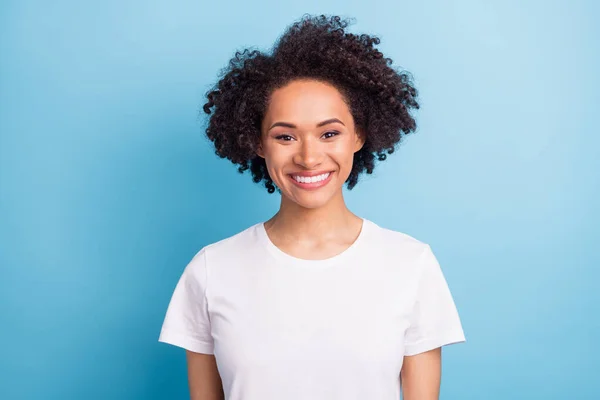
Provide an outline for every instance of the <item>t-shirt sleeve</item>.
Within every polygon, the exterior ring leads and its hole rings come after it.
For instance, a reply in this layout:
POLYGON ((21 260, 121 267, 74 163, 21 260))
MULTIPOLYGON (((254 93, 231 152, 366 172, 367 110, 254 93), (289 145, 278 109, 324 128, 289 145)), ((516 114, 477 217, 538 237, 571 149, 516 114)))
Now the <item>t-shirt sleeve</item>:
POLYGON ((206 298, 206 289, 208 277, 204 248, 193 257, 184 270, 172 295, 160 333, 159 341, 180 347, 197 353, 214 354, 213 342, 206 298))
POLYGON ((446 281, 439 264, 429 244, 419 258, 418 268, 420 268, 416 297, 412 311, 410 325, 405 333, 405 355, 409 356, 414 355, 446 345, 465 341, 465 337, 456 307, 446 281))

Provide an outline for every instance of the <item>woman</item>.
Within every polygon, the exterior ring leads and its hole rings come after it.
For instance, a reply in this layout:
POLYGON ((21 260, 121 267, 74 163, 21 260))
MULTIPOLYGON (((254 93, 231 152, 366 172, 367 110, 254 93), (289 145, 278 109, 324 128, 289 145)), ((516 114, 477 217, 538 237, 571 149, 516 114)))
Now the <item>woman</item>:
POLYGON ((360 174, 373 172, 375 158, 382 162, 406 134, 415 131, 415 122, 409 111, 418 107, 416 92, 406 72, 397 72, 374 46, 379 38, 345 33, 347 22, 337 17, 305 17, 288 28, 269 55, 257 51, 237 53, 217 85, 207 95, 204 111, 211 114, 207 132, 219 156, 233 161, 242 173, 249 169, 255 182, 263 182, 269 193, 281 192, 281 207, 272 218, 200 250, 185 268, 169 305, 159 340, 187 349, 189 387, 193 400, 351 400, 398 400, 401 390, 406 400, 438 399, 442 345, 464 341, 461 324, 445 279, 429 245, 400 232, 389 230, 352 213, 345 205, 342 187, 354 188, 360 174))

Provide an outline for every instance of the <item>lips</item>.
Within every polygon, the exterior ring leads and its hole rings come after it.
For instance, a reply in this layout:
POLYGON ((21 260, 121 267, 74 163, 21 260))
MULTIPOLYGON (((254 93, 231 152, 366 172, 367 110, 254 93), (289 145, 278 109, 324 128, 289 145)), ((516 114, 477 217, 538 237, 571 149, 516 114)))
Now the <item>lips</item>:
POLYGON ((331 179, 333 175, 332 170, 327 172, 321 172, 308 174, 304 173, 296 174, 290 174, 288 175, 293 183, 298 187, 305 189, 312 190, 320 188, 326 185, 331 179))
POLYGON ((315 175, 301 175, 291 174, 292 178, 301 183, 314 183, 322 181, 328 178, 330 173, 331 172, 326 172, 321 174, 315 175))

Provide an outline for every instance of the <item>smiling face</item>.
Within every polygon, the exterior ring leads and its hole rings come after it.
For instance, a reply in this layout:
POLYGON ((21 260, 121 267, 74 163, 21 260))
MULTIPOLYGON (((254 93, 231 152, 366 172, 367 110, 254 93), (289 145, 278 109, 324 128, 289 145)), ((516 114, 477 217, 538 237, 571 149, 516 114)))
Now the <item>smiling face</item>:
POLYGON ((296 80, 273 92, 261 128, 261 145, 256 153, 265 159, 269 174, 285 198, 304 208, 319 208, 329 203, 332 199, 342 195, 342 188, 352 169, 354 153, 361 149, 364 142, 355 128, 354 121, 349 109, 340 92, 333 85, 313 80, 296 80))

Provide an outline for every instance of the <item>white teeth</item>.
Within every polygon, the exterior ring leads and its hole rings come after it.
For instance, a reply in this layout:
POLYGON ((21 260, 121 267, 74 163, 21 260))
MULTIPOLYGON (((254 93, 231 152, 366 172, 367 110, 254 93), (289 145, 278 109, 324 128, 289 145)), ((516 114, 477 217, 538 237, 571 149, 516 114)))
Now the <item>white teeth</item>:
POLYGON ((301 183, 314 183, 322 181, 328 178, 328 177, 330 173, 326 173, 319 175, 310 177, 306 177, 294 175, 293 174, 293 178, 297 181, 301 183))

